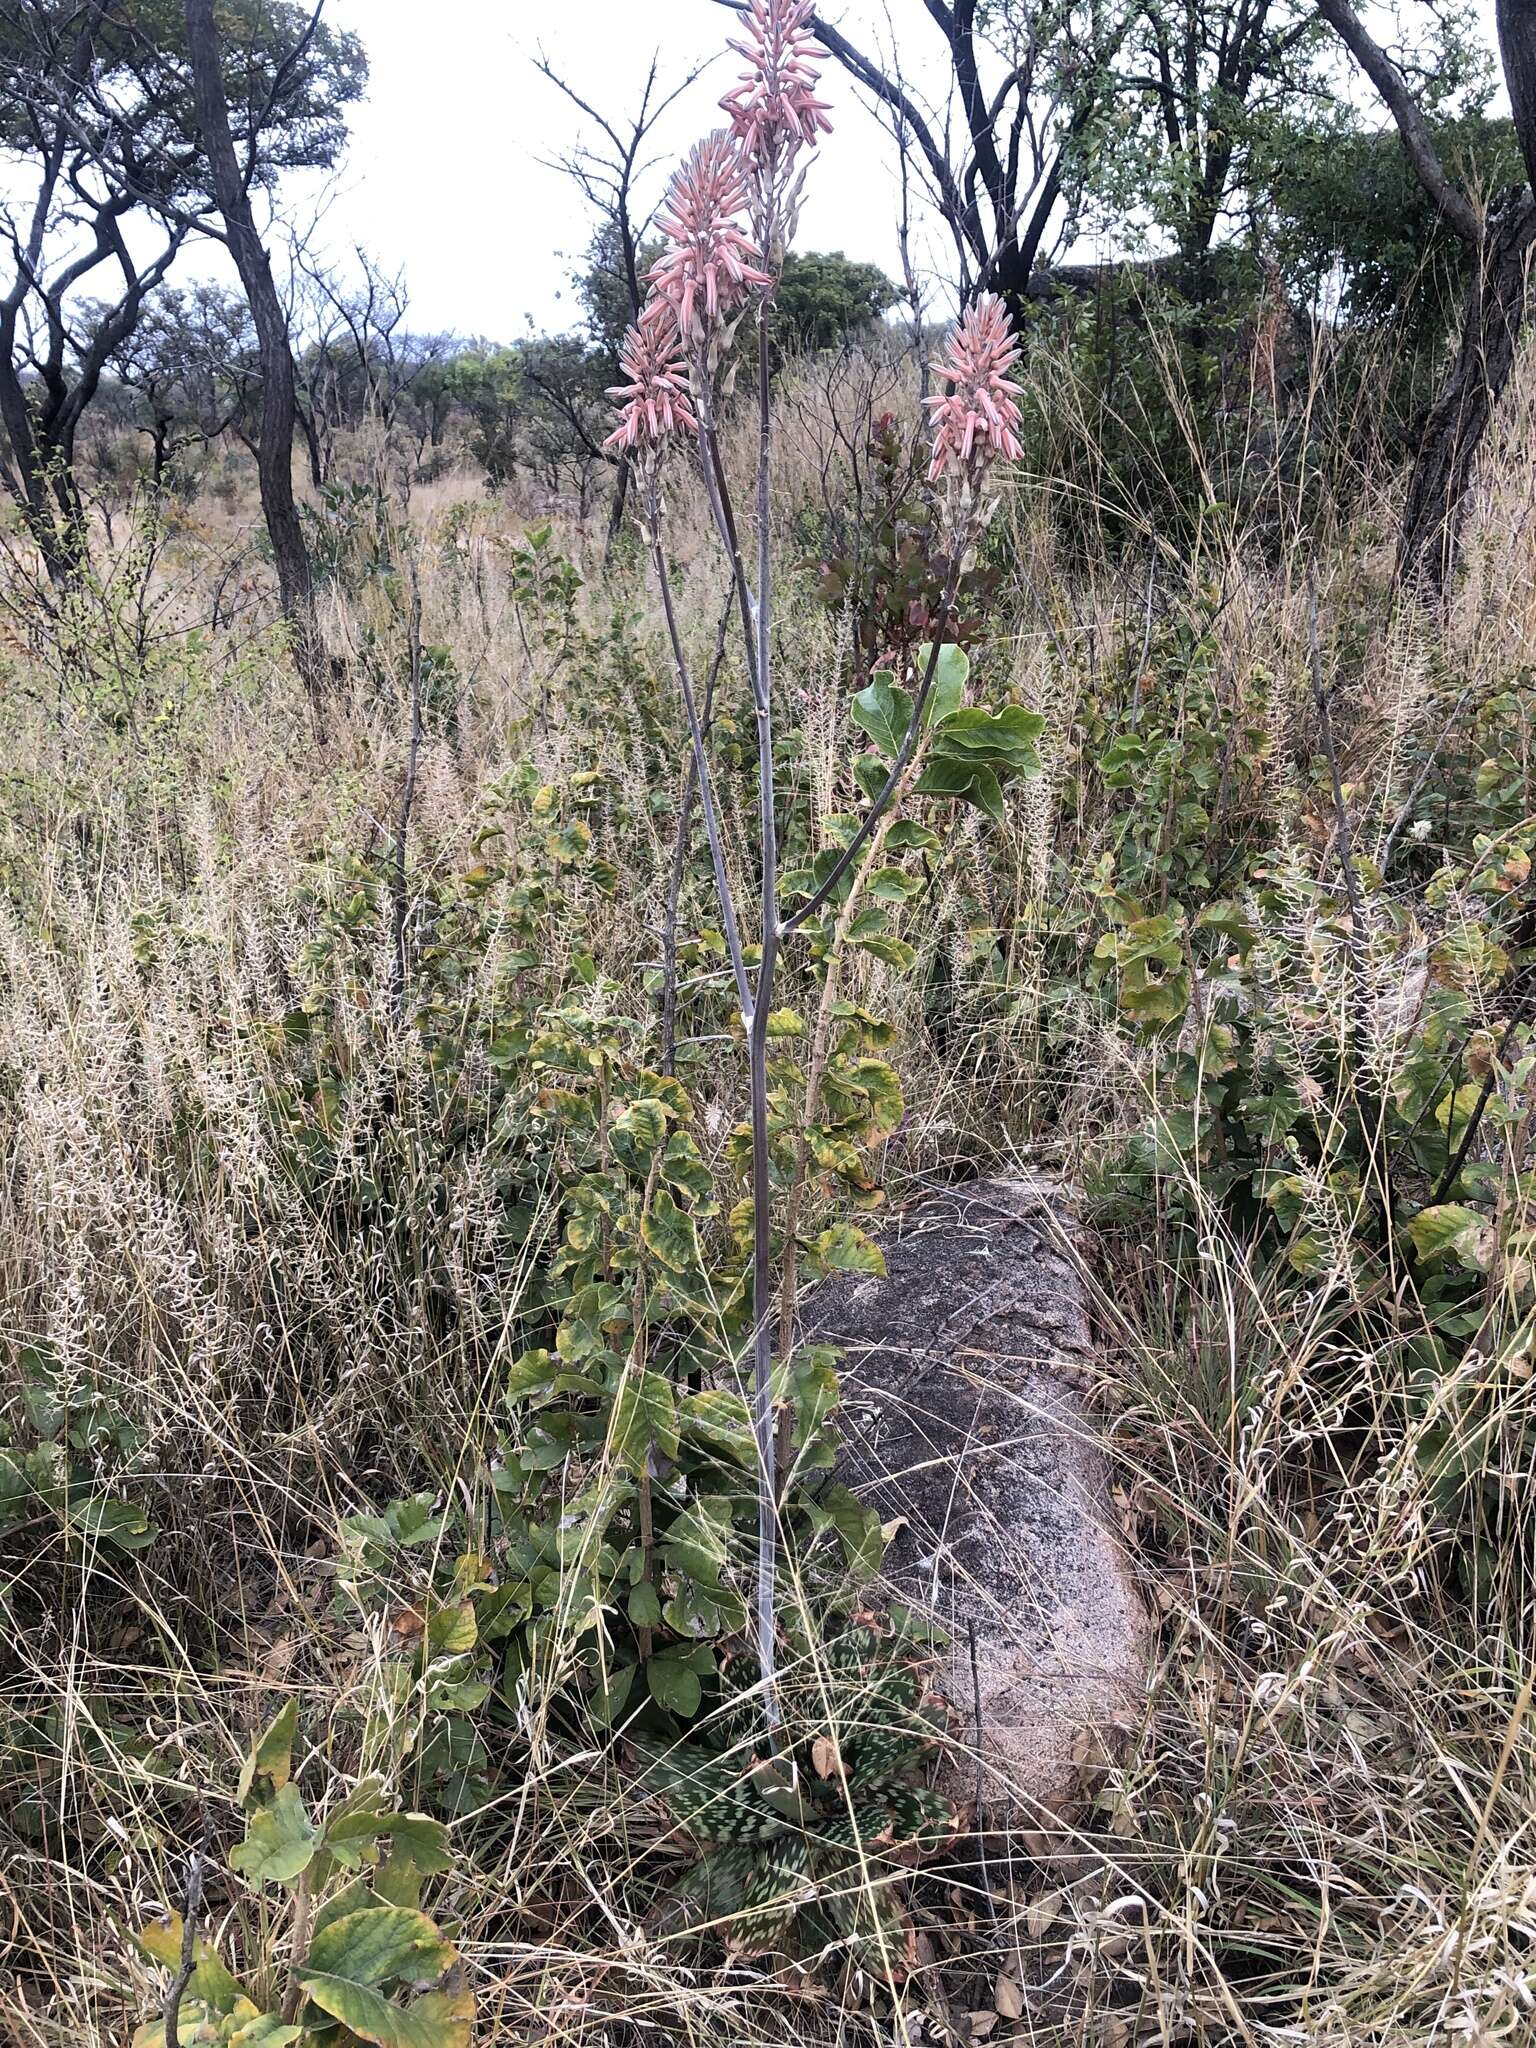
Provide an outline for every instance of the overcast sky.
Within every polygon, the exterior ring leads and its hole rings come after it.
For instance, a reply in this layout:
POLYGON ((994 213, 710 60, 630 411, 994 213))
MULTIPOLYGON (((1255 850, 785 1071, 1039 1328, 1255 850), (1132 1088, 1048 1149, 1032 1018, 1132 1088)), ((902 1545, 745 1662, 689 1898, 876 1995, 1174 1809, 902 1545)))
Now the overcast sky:
MULTIPOLYGON (((675 82, 722 46, 732 21, 712 0, 505 0, 329 0, 327 19, 358 34, 369 53, 369 100, 352 112, 353 143, 325 224, 326 239, 339 247, 357 239, 409 277, 414 325, 511 338, 526 327, 574 324, 566 292, 570 256, 583 248, 591 231, 568 180, 545 163, 570 148, 586 123, 533 66, 540 49, 598 111, 617 120, 633 108, 650 58, 660 49, 662 78, 675 82)), ((895 185, 881 133, 834 63, 824 80, 836 127, 812 179, 801 227, 801 247, 833 249, 898 270, 895 185)), ((656 137, 658 148, 674 154, 719 120, 714 104, 733 81, 738 60, 726 52, 673 110, 656 137)), ((852 0, 838 15, 878 39, 885 7, 852 0)), ((914 41, 938 44, 933 24, 914 8, 914 41)), ((659 167, 647 187, 658 194, 665 172, 659 167)))
MULTIPOLYGON (((409 280, 413 326, 510 339, 533 325, 558 330, 579 318, 568 297, 568 272, 591 232, 569 181, 545 163, 576 143, 583 120, 532 65, 540 49, 600 112, 620 116, 633 107, 651 54, 660 48, 663 76, 674 81, 722 46, 731 19, 711 0, 356 0, 328 0, 327 19, 360 35, 371 61, 369 99, 352 112, 353 145, 330 194, 322 239, 337 252, 359 242, 409 280)), ((838 249, 899 275, 896 178, 890 142, 834 62, 822 81, 836 127, 812 173, 799 239, 802 248, 838 249)), ((845 0, 831 12, 856 40, 870 48, 888 47, 890 20, 902 31, 902 68, 917 83, 942 81, 941 40, 918 0, 845 0)), ((718 120, 714 104, 733 80, 738 59, 726 52, 675 108, 655 139, 670 157, 718 120)), ((918 253, 922 267, 943 270, 945 241, 930 228, 918 253)), ((1405 0, 1403 33, 1427 0, 1405 0)))

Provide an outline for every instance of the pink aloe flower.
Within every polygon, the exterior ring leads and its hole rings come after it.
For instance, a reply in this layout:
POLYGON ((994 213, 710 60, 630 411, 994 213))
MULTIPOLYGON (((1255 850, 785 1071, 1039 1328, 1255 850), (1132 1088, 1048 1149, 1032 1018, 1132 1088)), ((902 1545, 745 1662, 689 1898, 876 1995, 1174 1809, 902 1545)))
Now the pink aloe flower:
POLYGON ((649 275, 655 290, 671 305, 685 347, 705 340, 711 327, 735 311, 753 286, 769 287, 773 280, 753 263, 758 253, 738 218, 747 200, 746 168, 730 130, 718 130, 698 144, 674 175, 657 223, 670 245, 649 275))
POLYGON ((933 365, 935 375, 952 388, 925 401, 934 415, 934 452, 929 478, 934 483, 955 469, 974 474, 996 459, 1019 460, 1023 453, 1019 437, 1021 417, 1015 398, 1022 388, 1005 376, 1020 355, 1002 300, 988 293, 975 301, 954 329, 945 361, 933 365))
POLYGON ((812 31, 813 0, 750 0, 745 19, 746 40, 731 39, 729 46, 748 61, 740 82, 720 103, 745 151, 759 163, 793 155, 801 146, 815 147, 821 134, 832 132, 828 106, 814 96, 820 68, 814 60, 827 57, 812 31))
POLYGON ((604 445, 627 451, 653 450, 677 431, 697 432, 697 422, 691 408, 687 371, 680 358, 681 343, 671 303, 653 295, 625 336, 619 360, 628 382, 610 389, 608 396, 622 402, 620 424, 604 445))

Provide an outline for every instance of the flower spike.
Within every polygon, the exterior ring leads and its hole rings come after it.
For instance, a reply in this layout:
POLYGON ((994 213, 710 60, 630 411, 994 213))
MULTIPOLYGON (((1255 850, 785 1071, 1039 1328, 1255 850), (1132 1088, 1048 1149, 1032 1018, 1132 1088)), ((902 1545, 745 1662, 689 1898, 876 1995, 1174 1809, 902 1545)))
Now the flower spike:
POLYGON ((813 0, 750 0, 745 15, 745 40, 732 39, 728 45, 748 61, 740 83, 719 102, 740 142, 755 163, 792 156, 800 147, 815 147, 822 133, 831 133, 828 106, 814 95, 820 69, 816 61, 828 54, 813 37, 813 0))
POLYGON ((697 422, 691 408, 687 371, 680 359, 680 339, 671 303, 653 295, 625 336, 619 360, 628 382, 610 389, 608 396, 623 401, 619 426, 603 445, 628 452, 653 451, 677 431, 697 432, 697 422))
POLYGON ((1022 388, 1006 376, 1020 353, 1002 299, 989 293, 978 298, 955 327, 944 361, 932 365, 935 375, 952 388, 925 401, 934 415, 934 444, 929 479, 933 483, 956 471, 973 481, 989 463, 1001 460, 1018 461, 1023 451, 1019 436, 1022 421, 1016 398, 1022 388))
POLYGON ((671 305, 684 347, 701 344, 715 327, 736 311, 752 287, 770 287, 772 279, 754 264, 758 253, 738 218, 747 199, 746 169, 734 138, 728 130, 718 130, 696 146, 674 176, 657 223, 670 245, 649 274, 655 291, 671 305))

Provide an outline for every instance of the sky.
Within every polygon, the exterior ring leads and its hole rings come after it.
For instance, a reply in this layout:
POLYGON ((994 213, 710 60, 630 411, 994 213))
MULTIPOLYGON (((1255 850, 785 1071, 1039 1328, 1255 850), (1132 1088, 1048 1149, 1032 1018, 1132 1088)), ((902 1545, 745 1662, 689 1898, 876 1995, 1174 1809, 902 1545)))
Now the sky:
MULTIPOLYGON (((322 235, 338 251, 358 241, 409 279, 412 326, 511 339, 528 329, 576 325, 567 276, 591 233, 570 181, 548 163, 570 149, 587 123, 533 67, 540 51, 606 117, 631 111, 653 53, 661 51, 661 78, 675 82, 723 45, 732 20, 713 0, 385 0, 329 0, 325 18, 360 35, 370 57, 369 100, 352 111, 352 147, 329 199, 322 235)), ((835 127, 811 176, 798 240, 801 248, 836 249, 899 275, 897 183, 890 144, 835 62, 823 77, 835 127)), ((738 60, 725 51, 656 132, 656 146, 670 158, 719 121, 714 104, 734 80, 738 60)), ((883 38, 884 6, 876 0, 846 0, 836 18, 874 44, 883 38)), ((893 8, 913 7, 913 44, 942 50, 937 31, 912 0, 892 0, 893 8)), ((658 164, 647 190, 658 197, 666 171, 658 164)))
MULTIPOLYGON (((411 328, 511 340, 533 328, 553 332, 580 324, 568 277, 590 236, 591 224, 568 177, 552 165, 591 126, 534 66, 541 52, 599 113, 620 118, 633 109, 651 56, 660 51, 662 81, 675 83, 706 57, 716 60, 666 117, 653 138, 660 160, 643 187, 648 203, 660 194, 668 162, 720 119, 715 104, 734 79, 739 60, 722 48, 732 20, 711 0, 327 0, 326 19, 359 35, 371 60, 368 98, 351 111, 352 147, 327 187, 288 195, 299 207, 324 205, 316 242, 338 259, 358 244, 409 284, 411 328)), ((839 65, 829 62, 822 81, 835 125, 811 173, 798 241, 800 248, 840 251, 900 276, 897 169, 890 139, 839 65)), ((901 31, 901 66, 913 85, 941 94, 946 75, 941 38, 918 0, 840 0, 828 12, 864 49, 887 50, 893 20, 901 31)), ((915 235, 914 260, 933 284, 933 310, 945 308, 945 237, 931 221, 915 235)), ((1430 0, 1400 0, 1400 33, 1411 37, 1413 14, 1430 0)), ((1493 47, 1492 0, 1477 0, 1493 47)), ((1392 37, 1391 17, 1372 8, 1379 34, 1392 37)))

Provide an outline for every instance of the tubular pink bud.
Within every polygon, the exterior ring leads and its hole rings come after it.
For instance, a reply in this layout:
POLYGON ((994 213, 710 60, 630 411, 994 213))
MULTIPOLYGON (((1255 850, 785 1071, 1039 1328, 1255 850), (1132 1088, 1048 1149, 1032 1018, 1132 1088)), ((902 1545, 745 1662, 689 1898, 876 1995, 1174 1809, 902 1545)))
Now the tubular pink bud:
POLYGON ((673 309, 667 301, 653 296, 644 307, 637 323, 628 329, 621 351, 621 366, 629 382, 609 389, 609 397, 622 401, 619 426, 603 445, 625 451, 656 449, 675 432, 697 432, 697 422, 691 408, 687 370, 680 359, 680 341, 673 309))
POLYGON ((933 365, 934 374, 952 388, 925 401, 934 415, 934 439, 930 481, 937 481, 953 470, 977 471, 998 460, 1016 461, 1022 457, 1020 412, 1015 400, 1021 388, 1005 376, 1020 354, 1001 298, 990 294, 978 298, 953 330, 945 360, 933 365))
POLYGON ((743 148, 758 163, 789 158, 802 147, 815 147, 821 134, 832 132, 828 106, 814 96, 820 70, 816 61, 828 53, 815 41, 810 25, 813 12, 812 0, 751 0, 745 15, 745 40, 731 40, 729 46, 748 61, 740 83, 719 102, 743 148))
POLYGON ((754 263, 759 252, 744 231, 739 217, 747 199, 746 171, 737 145, 729 130, 719 130, 697 145, 674 176, 656 222, 670 245, 649 274, 655 292, 672 307, 684 347, 703 342, 711 328, 737 310, 752 286, 769 287, 773 280, 754 263))

